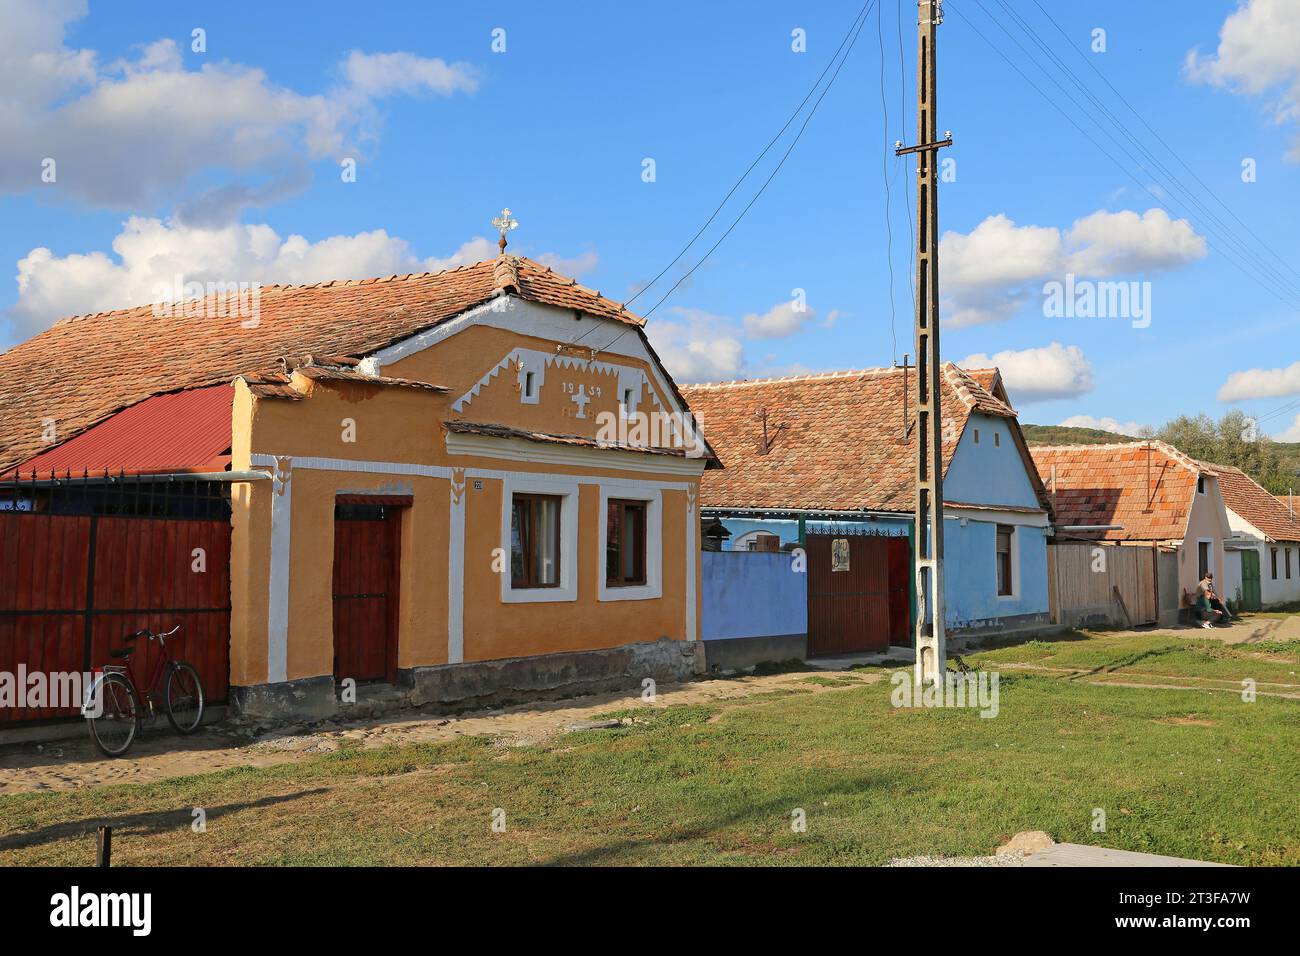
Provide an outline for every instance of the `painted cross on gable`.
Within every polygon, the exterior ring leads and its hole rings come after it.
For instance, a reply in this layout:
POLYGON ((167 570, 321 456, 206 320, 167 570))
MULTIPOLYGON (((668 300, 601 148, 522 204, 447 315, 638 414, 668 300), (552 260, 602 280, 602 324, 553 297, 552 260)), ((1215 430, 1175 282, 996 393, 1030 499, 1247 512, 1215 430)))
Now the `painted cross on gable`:
POLYGON ((578 406, 577 419, 585 419, 585 408, 591 399, 585 394, 585 384, 579 384, 576 392, 570 396, 570 400, 578 406))

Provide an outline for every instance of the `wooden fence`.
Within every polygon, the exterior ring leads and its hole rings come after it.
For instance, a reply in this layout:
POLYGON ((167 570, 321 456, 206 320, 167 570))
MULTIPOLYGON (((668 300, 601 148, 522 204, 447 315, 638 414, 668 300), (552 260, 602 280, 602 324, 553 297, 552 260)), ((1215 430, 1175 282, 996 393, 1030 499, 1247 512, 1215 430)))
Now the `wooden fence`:
POLYGON ((1157 551, 1151 546, 1125 546, 1095 542, 1066 542, 1048 546, 1050 608, 1053 622, 1069 626, 1090 625, 1132 626, 1157 623, 1159 600, 1156 570, 1157 551))

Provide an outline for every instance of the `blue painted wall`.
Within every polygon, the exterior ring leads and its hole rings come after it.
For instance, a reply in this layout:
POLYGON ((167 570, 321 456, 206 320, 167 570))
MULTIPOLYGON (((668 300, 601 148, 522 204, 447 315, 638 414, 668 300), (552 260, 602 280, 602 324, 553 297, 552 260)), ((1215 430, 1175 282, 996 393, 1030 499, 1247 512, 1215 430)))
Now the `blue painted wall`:
POLYGON ((793 559, 789 553, 725 552, 702 552, 703 604, 701 631, 704 640, 805 634, 807 629, 807 575, 793 570, 793 559))
MULTIPOLYGON (((1028 516, 1005 515, 1016 528, 1014 545, 1013 596, 998 596, 996 580, 996 521, 949 517, 945 522, 945 591, 949 629, 995 627, 1000 619, 1025 615, 1045 615, 1049 612, 1046 547, 1047 530, 1017 523, 1028 516)), ((971 417, 945 477, 945 500, 971 504, 1038 508, 1040 503, 1005 419, 975 413, 971 417)), ((764 592, 767 587, 789 588, 793 583, 777 575, 770 580, 757 573, 755 564, 742 585, 731 569, 727 593, 710 589, 709 560, 720 555, 705 553, 704 630, 706 637, 803 633, 803 624, 795 631, 780 631, 790 623, 762 624, 770 606, 764 592), (716 629, 723 619, 734 617, 754 634, 709 632, 711 614, 716 629)), ((807 521, 807 533, 869 533, 906 535, 913 521, 910 516, 872 518, 853 522, 807 521)), ((733 535, 722 545, 730 551, 742 535, 758 530, 777 535, 784 546, 799 541, 798 520, 729 518, 722 523, 733 535)), ((768 555, 789 566, 789 555, 768 555)), ((720 585, 722 572, 715 569, 715 583, 720 585)), ((801 574, 796 585, 807 591, 801 574)))
POLYGON ((1049 611, 1045 528, 1016 526, 1013 545, 1013 596, 997 595, 996 562, 996 523, 968 520, 964 528, 957 519, 946 519, 945 524, 945 585, 947 626, 951 629, 994 626, 999 618, 1028 614, 1045 614, 1049 611))
POLYGON ((1023 461, 1014 443, 1007 420, 980 414, 972 414, 944 478, 944 496, 946 501, 991 505, 1009 505, 1035 508, 1040 506, 1023 461))
MULTIPOLYGON (((996 522, 968 519, 965 523, 951 516, 945 520, 945 593, 947 600, 947 624, 950 629, 994 626, 997 619, 1029 614, 1045 614, 1049 611, 1046 546, 1047 529, 1016 525, 1013 579, 1016 594, 1006 597, 996 594, 996 522)), ((885 533, 906 535, 911 525, 911 518, 885 518, 859 522, 807 522, 808 533, 885 533)), ((798 522, 794 520, 725 519, 722 524, 733 534, 727 545, 746 532, 761 530, 778 536, 783 544, 798 542, 798 522)), ((713 595, 706 580, 704 615, 707 622, 713 595)), ((769 555, 789 564, 789 554, 769 555)), ((741 554, 739 552, 704 553, 706 560, 719 554, 741 554)), ((762 605, 761 587, 752 596, 762 605)), ((757 552, 745 556, 761 556, 757 552)))

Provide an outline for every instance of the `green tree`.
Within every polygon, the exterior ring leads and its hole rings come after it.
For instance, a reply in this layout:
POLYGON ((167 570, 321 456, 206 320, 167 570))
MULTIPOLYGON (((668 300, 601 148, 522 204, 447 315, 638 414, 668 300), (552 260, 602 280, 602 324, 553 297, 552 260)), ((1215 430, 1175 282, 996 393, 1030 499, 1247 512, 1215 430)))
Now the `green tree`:
POLYGON ((1294 475, 1294 462, 1276 442, 1258 432, 1253 419, 1239 410, 1231 410, 1216 423, 1209 415, 1180 416, 1168 422, 1158 430, 1156 437, 1174 446, 1190 457, 1209 462, 1237 467, 1274 494, 1283 494, 1297 481, 1294 475))

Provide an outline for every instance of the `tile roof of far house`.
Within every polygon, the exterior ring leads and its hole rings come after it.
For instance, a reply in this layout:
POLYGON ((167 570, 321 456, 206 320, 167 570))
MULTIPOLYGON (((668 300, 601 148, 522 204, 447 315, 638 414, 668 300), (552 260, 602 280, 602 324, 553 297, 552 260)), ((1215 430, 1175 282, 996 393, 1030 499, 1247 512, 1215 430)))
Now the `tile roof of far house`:
POLYGON ((441 272, 260 288, 256 325, 247 314, 224 318, 158 317, 152 305, 70 318, 0 354, 0 471, 44 451, 43 421, 54 420, 60 436, 72 437, 121 410, 157 394, 230 382, 239 375, 276 372, 279 357, 306 353, 355 357, 372 353, 505 293, 550 306, 574 309, 639 328, 645 322, 624 307, 528 258, 507 255, 441 272))
MULTIPOLYGON (((909 512, 912 508, 916 427, 904 438, 904 370, 884 368, 681 387, 702 431, 723 462, 723 470, 705 473, 701 494, 704 507, 846 511, 871 510, 909 512), (763 425, 759 414, 766 408, 770 449, 767 454, 760 454, 763 425)), ((946 470, 971 412, 978 411, 1012 420, 1014 436, 1020 433, 1013 408, 987 392, 974 375, 949 364, 944 367, 942 398, 944 411, 943 456, 946 470)), ((911 368, 907 390, 910 411, 915 373, 911 368)), ((1032 476, 1033 467, 1021 440, 1020 446, 1032 476)))
POLYGON ((1226 506, 1251 524, 1269 538, 1277 541, 1300 542, 1300 518, 1292 514, 1285 502, 1274 496, 1239 469, 1235 467, 1202 462, 1203 466, 1218 477, 1221 491, 1226 506))
POLYGON ((1122 529, 1099 532, 1069 532, 1067 536, 1109 540, 1155 541, 1183 539, 1196 492, 1198 475, 1207 468, 1169 445, 1155 440, 1116 444, 1034 446, 1030 449, 1053 505, 1058 525, 1123 525, 1122 529))

